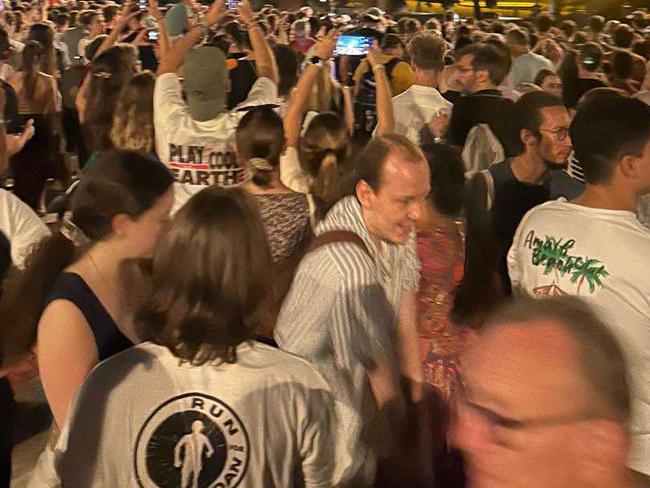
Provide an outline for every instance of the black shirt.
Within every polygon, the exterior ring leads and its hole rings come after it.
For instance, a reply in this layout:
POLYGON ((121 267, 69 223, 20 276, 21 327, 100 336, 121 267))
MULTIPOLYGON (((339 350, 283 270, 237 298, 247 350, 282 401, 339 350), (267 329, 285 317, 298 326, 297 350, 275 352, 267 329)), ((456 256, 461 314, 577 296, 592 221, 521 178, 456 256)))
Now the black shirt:
POLYGON ((246 53, 233 53, 228 56, 229 59, 236 59, 238 63, 236 67, 230 70, 229 73, 231 84, 231 89, 228 95, 227 105, 230 110, 246 100, 251 89, 257 79, 257 75, 253 64, 251 61, 244 59, 247 55, 246 53))
POLYGON ((607 85, 601 81, 596 79, 588 79, 579 78, 571 80, 567 80, 563 82, 563 97, 565 105, 570 108, 576 108, 578 102, 583 95, 590 90, 595 88, 606 87, 607 85))
POLYGON ((514 101, 504 97, 498 89, 481 90, 473 94, 460 97, 454 105, 446 139, 450 144, 463 147, 468 134, 473 127, 479 124, 488 124, 494 134, 502 144, 506 157, 515 157, 518 147, 513 135, 514 101))
POLYGON ((494 180, 494 200, 491 211, 491 224, 496 243, 498 269, 506 294, 511 294, 511 287, 507 269, 507 254, 511 245, 518 226, 525 214, 534 207, 550 200, 550 188, 546 185, 537 185, 521 182, 517 180, 511 169, 512 158, 488 168, 494 180))

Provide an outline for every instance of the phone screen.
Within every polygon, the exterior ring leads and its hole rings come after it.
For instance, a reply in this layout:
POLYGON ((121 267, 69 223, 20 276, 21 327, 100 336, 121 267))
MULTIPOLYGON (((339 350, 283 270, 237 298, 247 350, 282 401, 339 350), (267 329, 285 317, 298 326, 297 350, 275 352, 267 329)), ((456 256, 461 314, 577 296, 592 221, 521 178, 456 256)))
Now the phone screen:
POLYGON ((229 10, 236 10, 238 0, 226 0, 226 5, 229 10))
POLYGON ((148 31, 147 36, 148 42, 153 43, 157 42, 159 39, 159 31, 155 29, 153 29, 148 31))
POLYGON ((147 0, 137 0, 137 6, 138 10, 143 11, 147 9, 147 0))
POLYGON ((340 55, 359 56, 366 55, 369 51, 374 41, 374 37, 367 37, 343 35, 339 37, 336 45, 335 54, 340 55))

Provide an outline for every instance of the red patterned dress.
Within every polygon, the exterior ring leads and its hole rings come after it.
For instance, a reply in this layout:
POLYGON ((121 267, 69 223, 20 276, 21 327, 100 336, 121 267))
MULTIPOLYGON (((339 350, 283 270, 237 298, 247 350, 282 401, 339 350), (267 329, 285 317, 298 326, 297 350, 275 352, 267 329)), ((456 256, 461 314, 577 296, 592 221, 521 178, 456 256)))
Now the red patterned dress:
POLYGON ((458 358, 464 344, 468 329, 453 323, 449 317, 453 302, 454 290, 463 278, 465 247, 465 226, 463 221, 443 217, 439 217, 429 230, 423 230, 417 233, 417 248, 422 267, 420 283, 417 298, 418 328, 420 354, 423 364, 426 383, 438 389, 447 402, 453 397, 456 390, 458 370, 458 358))

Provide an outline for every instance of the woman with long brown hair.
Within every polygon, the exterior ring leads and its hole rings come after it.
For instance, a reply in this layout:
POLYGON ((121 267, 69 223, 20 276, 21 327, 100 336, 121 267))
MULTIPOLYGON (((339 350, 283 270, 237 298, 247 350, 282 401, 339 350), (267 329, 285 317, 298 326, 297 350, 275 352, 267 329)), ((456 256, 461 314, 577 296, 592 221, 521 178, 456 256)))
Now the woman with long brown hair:
POLYGON ((47 178, 53 176, 52 156, 56 151, 56 133, 58 108, 57 103, 58 92, 55 78, 43 72, 42 67, 45 60, 45 53, 42 45, 36 41, 27 41, 22 53, 22 69, 13 75, 8 81, 16 93, 18 100, 19 123, 25 127, 31 118, 36 130, 35 136, 27 143, 22 151, 12 158, 11 164, 14 180, 14 193, 33 208, 38 209, 42 192, 47 178))
POLYGON ((306 486, 341 486, 340 473, 346 473, 346 466, 336 466, 332 452, 337 450, 335 404, 330 387, 305 360, 253 340, 259 325, 258 310, 268 289, 271 261, 255 199, 241 188, 225 189, 210 186, 193 196, 178 212, 167 235, 162 239, 153 259, 151 292, 137 315, 138 332, 151 342, 141 344, 96 367, 79 394, 67 431, 59 446, 62 453, 58 467, 63 486, 131 486, 136 478, 149 486, 195 486, 236 485, 251 488, 306 486))
MULTIPOLYGON (((133 264, 140 259, 150 257, 158 238, 166 228, 173 200, 172 177, 166 168, 156 160, 133 152, 108 152, 84 175, 72 198, 71 216, 65 220, 60 231, 40 242, 26 262, 25 270, 12 272, 7 280, 0 305, 0 321, 3 325, 2 347, 7 365, 35 351, 43 388, 54 417, 53 438, 65 421, 72 398, 87 375, 97 363, 129 347, 138 339, 129 326, 132 296, 128 287, 136 276, 133 264)), ((51 471, 51 448, 44 455, 34 475, 37 479, 48 476, 51 471)))
POLYGON ((155 140, 153 120, 153 96, 155 84, 155 75, 149 70, 135 75, 129 80, 118 98, 110 135, 114 147, 120 149, 140 151, 148 153, 155 153, 155 140))

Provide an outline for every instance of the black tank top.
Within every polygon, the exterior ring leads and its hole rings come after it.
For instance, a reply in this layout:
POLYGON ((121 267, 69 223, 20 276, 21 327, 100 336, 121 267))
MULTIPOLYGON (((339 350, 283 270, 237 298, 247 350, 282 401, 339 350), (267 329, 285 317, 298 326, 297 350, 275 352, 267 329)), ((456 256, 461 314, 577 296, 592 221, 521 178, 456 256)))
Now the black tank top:
POLYGON ((64 272, 60 275, 46 301, 45 306, 58 299, 62 299, 70 301, 82 312, 92 331, 95 340, 100 362, 134 345, 119 329, 113 319, 82 277, 75 273, 64 272))

